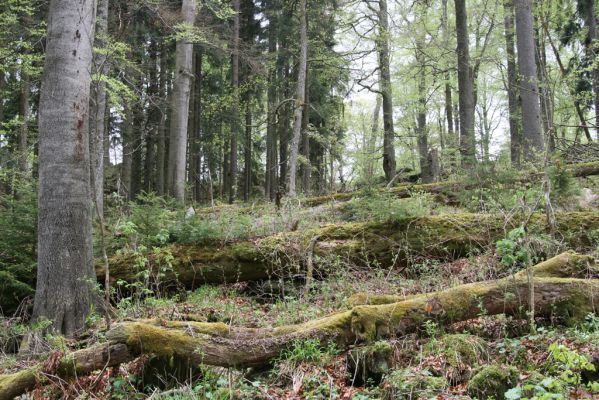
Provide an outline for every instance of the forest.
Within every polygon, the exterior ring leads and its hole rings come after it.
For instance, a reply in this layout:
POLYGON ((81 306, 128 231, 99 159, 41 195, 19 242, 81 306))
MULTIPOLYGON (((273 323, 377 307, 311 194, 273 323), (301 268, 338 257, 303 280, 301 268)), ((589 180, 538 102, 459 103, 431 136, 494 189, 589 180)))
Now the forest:
POLYGON ((0 0, 0 399, 182 399, 499 400, 599 399, 599 1, 589 0, 0 0))

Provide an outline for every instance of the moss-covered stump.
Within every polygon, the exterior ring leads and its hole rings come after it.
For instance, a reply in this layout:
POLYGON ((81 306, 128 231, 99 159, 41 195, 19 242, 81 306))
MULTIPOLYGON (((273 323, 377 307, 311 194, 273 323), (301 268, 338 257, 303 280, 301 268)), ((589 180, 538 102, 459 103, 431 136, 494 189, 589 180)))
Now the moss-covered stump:
POLYGON ((498 400, 505 400, 505 392, 511 388, 516 386, 518 381, 519 373, 518 369, 511 366, 491 364, 481 367, 468 383, 468 392, 470 396, 479 399, 487 399, 492 398, 498 400))
POLYGON ((424 347, 423 356, 434 361, 430 364, 429 368, 434 374, 443 376, 453 385, 461 383, 469 379, 472 374, 473 368, 489 361, 489 347, 485 340, 473 335, 465 334, 453 334, 451 335, 446 335, 439 339, 433 339, 424 347))
MULTIPOLYGON (((314 266, 318 270, 320 260, 326 257, 336 257, 358 265, 376 264, 388 267, 405 268, 413 257, 435 258, 441 260, 452 260, 483 249, 505 236, 506 232, 520 224, 521 217, 506 221, 504 216, 483 214, 454 214, 405 219, 378 223, 354 223, 338 225, 328 225, 321 228, 280 234, 254 240, 225 244, 175 245, 165 248, 158 254, 148 254, 150 276, 159 276, 161 281, 176 281, 190 288, 202 284, 260 280, 272 278, 285 278, 304 274, 308 250, 312 237, 320 237, 314 248, 314 266), (171 267, 165 268, 164 254, 172 255, 171 267)), ((570 248, 590 248, 594 242, 594 231, 599 230, 599 213, 578 212, 556 214, 557 228, 570 248)), ((133 254, 113 256, 109 261, 113 283, 119 280, 131 282, 139 278, 138 262, 133 254)), ((546 218, 539 213, 530 219, 528 229, 531 234, 547 232, 546 218)), ((96 270, 99 278, 103 281, 103 266, 99 264, 96 270)))
POLYGON ((348 369, 348 377, 351 384, 357 386, 362 386, 368 383, 379 384, 384 375, 389 372, 392 364, 393 352, 394 350, 390 343, 383 341, 379 341, 372 344, 351 349, 346 356, 346 361, 348 369))
POLYGON ((385 377, 382 387, 382 398, 386 400, 414 400, 424 398, 433 398, 438 394, 449 386, 448 382, 445 378, 431 375, 428 371, 410 368, 395 370, 385 377))

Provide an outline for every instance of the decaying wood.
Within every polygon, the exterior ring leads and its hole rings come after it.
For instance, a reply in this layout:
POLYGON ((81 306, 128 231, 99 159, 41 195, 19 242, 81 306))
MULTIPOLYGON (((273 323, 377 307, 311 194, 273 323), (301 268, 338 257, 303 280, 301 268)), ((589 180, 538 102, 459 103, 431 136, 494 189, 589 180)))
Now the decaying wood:
MULTIPOLYGON (((374 263, 386 267, 403 268, 415 257, 433 258, 446 261, 455 259, 485 248, 504 237, 509 230, 520 225, 523 217, 515 217, 508 221, 501 215, 477 214, 450 214, 376 223, 352 223, 278 234, 268 237, 225 244, 172 245, 163 249, 162 254, 169 252, 175 257, 171 263, 172 269, 161 271, 164 264, 160 255, 148 254, 150 269, 156 274, 160 271, 162 282, 177 281, 189 288, 208 283, 215 283, 262 280, 272 278, 285 278, 305 273, 308 253, 313 254, 313 265, 317 273, 322 257, 338 257, 353 264, 366 265, 374 263), (314 245, 314 252, 310 251, 310 240, 318 236, 318 241, 314 245)), ((565 243, 572 249, 584 249, 593 245, 592 232, 599 229, 599 213, 581 212, 556 213, 557 230, 563 233, 565 243)), ((131 282, 137 279, 136 261, 134 255, 117 255, 110 259, 111 278, 113 282, 120 280, 131 282)), ((547 232, 546 220, 542 214, 532 216, 526 227, 531 234, 547 232)), ((98 277, 103 277, 103 268, 97 267, 98 277)))
MULTIPOLYGON (((265 365, 296 340, 318 338, 323 344, 335 342, 342 350, 359 341, 368 341, 416 331, 427 321, 433 320, 442 325, 474 318, 481 314, 490 315, 500 314, 519 315, 527 311, 530 286, 525 274, 519 273, 500 280, 462 285, 447 290, 405 297, 388 297, 381 301, 377 296, 367 296, 361 303, 369 303, 300 324, 261 329, 228 326, 222 323, 152 320, 120 323, 106 334, 108 342, 97 347, 72 353, 62 359, 57 373, 62 376, 72 376, 75 370, 79 375, 132 359, 138 355, 150 353, 158 356, 183 358, 195 363, 228 367, 248 367, 265 365)), ((568 252, 533 267, 535 298, 534 306, 538 316, 560 317, 572 321, 579 321, 599 305, 599 279, 581 279, 589 274, 594 277, 597 270, 590 257, 568 252)), ((40 379, 39 370, 32 368, 9 375, 0 375, 0 400, 8 399, 33 388, 40 379)))

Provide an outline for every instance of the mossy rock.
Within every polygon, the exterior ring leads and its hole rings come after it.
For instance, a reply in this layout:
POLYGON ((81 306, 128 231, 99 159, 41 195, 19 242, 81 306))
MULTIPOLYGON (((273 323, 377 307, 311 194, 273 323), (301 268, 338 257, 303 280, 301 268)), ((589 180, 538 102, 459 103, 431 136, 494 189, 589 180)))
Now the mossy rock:
POLYGON ((439 357, 441 362, 440 369, 430 368, 435 373, 444 376, 453 384, 461 383, 470 378, 472 374, 472 367, 485 363, 489 361, 489 348, 487 342, 483 339, 477 336, 466 334, 452 334, 446 335, 439 339, 432 340, 424 347, 423 356, 439 357))
POLYGON ((379 341, 367 346, 358 347, 351 350, 347 353, 346 360, 348 369, 349 381, 356 386, 362 386, 367 383, 371 382, 378 385, 381 381, 384 374, 388 373, 391 368, 394 349, 388 342, 383 341, 379 341))
POLYGON ((517 384, 519 373, 515 367, 495 364, 491 364, 483 367, 471 378, 468 384, 468 392, 470 396, 479 399, 486 399, 493 398, 496 400, 505 400, 505 392, 517 384))
POLYGON ((407 369, 395 370, 385 377, 382 386, 382 398, 386 400, 408 400, 433 397, 441 392, 450 385, 444 377, 433 376, 428 370, 420 370, 413 368, 405 368, 407 369))

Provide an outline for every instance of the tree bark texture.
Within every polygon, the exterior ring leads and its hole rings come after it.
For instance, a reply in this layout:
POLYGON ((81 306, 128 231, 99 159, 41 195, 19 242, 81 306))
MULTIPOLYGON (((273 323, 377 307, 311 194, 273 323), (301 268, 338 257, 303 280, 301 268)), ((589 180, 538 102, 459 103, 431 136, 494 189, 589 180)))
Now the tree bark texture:
POLYGON ((518 55, 518 63, 520 75, 519 85, 520 87, 520 96, 522 101, 523 153, 525 161, 533 161, 539 158, 539 152, 543 151, 544 147, 543 133, 541 125, 540 104, 540 99, 537 75, 537 67, 535 59, 536 49, 534 38, 532 6, 532 0, 514 0, 516 25, 516 39, 518 55))
MULTIPOLYGON (((179 39, 176 44, 176 55, 174 85, 172 97, 172 116, 170 128, 169 157, 169 162, 172 166, 172 174, 170 178, 170 194, 177 200, 181 202, 185 200, 187 137, 188 117, 192 77, 193 53, 193 44, 188 42, 184 39, 179 39)), ((181 12, 182 21, 190 26, 195 23, 197 2, 193 0, 183 0, 181 12)))
POLYGON ((47 319, 52 322, 52 329, 67 336, 73 336, 83 328, 92 300, 92 284, 90 279, 94 279, 92 241, 92 226, 90 180, 89 129, 88 131, 92 54, 94 38, 95 2, 87 0, 76 3, 65 0, 54 0, 50 3, 46 49, 46 57, 40 97, 39 116, 39 194, 37 286, 33 314, 33 321, 47 319))

